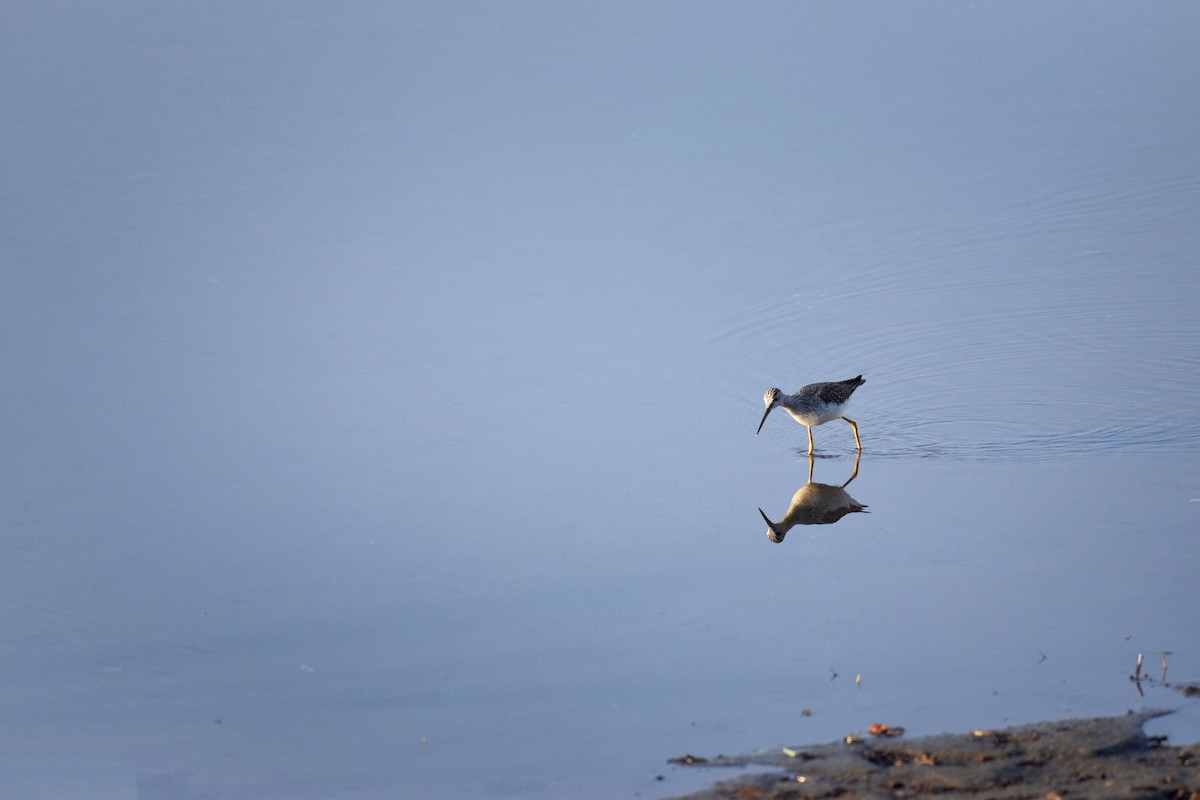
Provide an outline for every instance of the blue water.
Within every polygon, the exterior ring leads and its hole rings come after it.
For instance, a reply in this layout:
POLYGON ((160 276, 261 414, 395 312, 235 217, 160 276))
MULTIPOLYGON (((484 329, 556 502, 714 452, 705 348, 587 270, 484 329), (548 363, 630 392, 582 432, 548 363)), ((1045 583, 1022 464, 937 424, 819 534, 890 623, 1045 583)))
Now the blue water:
MULTIPOLYGON (((1171 682, 1200 680, 1194 596, 1200 511, 1200 115, 1196 9, 1186 4, 854 5, 833 4, 552 6, 212 4, 173 8, 114 3, 58 8, 10 2, 0 14, 0 68, 6 111, 0 130, 0 497, 5 519, 0 544, 0 788, 26 798, 300 798, 653 797, 682 793, 720 775, 671 768, 667 758, 835 738, 878 721, 922 734, 1165 705, 1181 709, 1153 726, 1176 741, 1200 740, 1200 711, 1171 688, 1128 681, 1139 651, 1156 674, 1166 651, 1171 682), (865 449, 847 493, 869 508, 830 525, 798 525, 773 544, 758 509, 777 520, 809 477, 804 428, 775 414, 756 438, 764 389, 867 375, 853 402, 865 449)), ((853 434, 838 421, 818 428, 813 481, 839 487, 855 472, 853 434)))

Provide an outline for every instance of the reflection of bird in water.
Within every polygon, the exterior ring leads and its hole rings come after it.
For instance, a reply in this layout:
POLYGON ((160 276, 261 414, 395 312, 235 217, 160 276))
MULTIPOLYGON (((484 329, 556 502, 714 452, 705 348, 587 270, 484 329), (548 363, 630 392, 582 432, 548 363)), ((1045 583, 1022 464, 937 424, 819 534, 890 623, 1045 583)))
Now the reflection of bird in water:
POLYGON ((785 516, 777 522, 772 522, 760 507, 760 513, 769 526, 768 537, 772 542, 781 543, 788 531, 796 525, 828 524, 836 522, 847 514, 866 511, 867 506, 857 502, 845 491, 845 487, 857 476, 859 463, 856 457, 853 473, 847 481, 840 486, 834 486, 812 482, 814 460, 809 456, 809 481, 795 493, 785 516))
POLYGON ((854 378, 836 382, 813 383, 805 386, 790 395, 784 394, 777 388, 769 388, 763 397, 766 408, 756 435, 760 432, 770 411, 777 406, 783 407, 797 422, 806 426, 808 430, 809 446, 808 453, 813 453, 812 427, 840 418, 852 426, 859 453, 862 449, 856 422, 842 415, 850 397, 857 387, 865 383, 863 375, 854 378))

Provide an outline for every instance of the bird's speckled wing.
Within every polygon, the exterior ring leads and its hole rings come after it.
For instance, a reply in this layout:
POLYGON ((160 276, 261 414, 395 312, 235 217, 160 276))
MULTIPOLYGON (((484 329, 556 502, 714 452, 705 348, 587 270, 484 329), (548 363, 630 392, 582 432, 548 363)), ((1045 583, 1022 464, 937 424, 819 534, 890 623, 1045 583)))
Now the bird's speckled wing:
POLYGON ((814 396, 825 403, 844 404, 854 391, 865 382, 864 378, 860 375, 854 378, 836 382, 815 383, 807 385, 798 390, 797 394, 814 396))

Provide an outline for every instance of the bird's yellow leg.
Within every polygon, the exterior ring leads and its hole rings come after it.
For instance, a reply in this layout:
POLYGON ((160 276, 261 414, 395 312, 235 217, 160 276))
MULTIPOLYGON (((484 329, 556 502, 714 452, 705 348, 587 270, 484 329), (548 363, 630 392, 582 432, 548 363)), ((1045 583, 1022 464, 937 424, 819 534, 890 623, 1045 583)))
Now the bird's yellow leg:
POLYGON ((814 448, 814 444, 811 426, 806 426, 808 431, 808 435, 809 445, 808 453, 811 454, 814 448))
MULTIPOLYGON (((846 422, 850 424, 853 430, 856 441, 857 448, 861 453, 861 441, 859 437, 858 429, 855 421, 845 417, 842 417, 846 422)), ((810 437, 811 435, 811 429, 810 431, 810 437)))

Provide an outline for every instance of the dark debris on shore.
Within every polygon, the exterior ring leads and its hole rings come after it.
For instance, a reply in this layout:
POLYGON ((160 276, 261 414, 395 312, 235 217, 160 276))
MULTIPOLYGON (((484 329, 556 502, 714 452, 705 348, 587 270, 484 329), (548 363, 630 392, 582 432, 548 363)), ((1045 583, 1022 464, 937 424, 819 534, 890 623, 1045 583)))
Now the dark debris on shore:
POLYGON ((1017 728, 905 739, 881 737, 870 741, 848 736, 848 741, 814 746, 774 748, 740 756, 690 757, 685 762, 706 766, 766 767, 771 771, 743 774, 678 800, 798 800, 802 798, 894 798, 936 796, 941 799, 1056 800, 1128 798, 1174 800, 1200 800, 1200 745, 1174 746, 1144 733, 1143 722, 1168 711, 1148 711, 1116 717, 1041 723, 1017 728))

